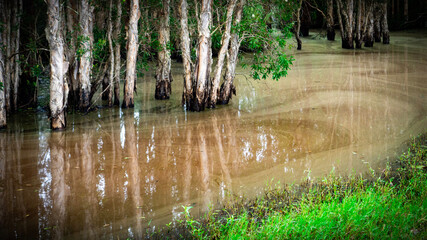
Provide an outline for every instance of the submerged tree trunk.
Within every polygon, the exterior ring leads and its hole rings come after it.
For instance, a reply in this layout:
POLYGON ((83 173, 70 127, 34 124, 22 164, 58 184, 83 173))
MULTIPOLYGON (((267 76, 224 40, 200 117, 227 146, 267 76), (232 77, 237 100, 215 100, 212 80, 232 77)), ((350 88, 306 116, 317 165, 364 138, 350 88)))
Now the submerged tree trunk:
POLYGON ((383 44, 389 44, 390 42, 390 36, 388 27, 387 10, 387 1, 385 1, 385 2, 381 4, 382 10, 382 15, 381 26, 383 38, 383 44))
POLYGON ((302 0, 300 0, 298 4, 298 7, 296 13, 296 20, 297 22, 295 26, 295 35, 297 42, 297 50, 301 50, 302 48, 302 42, 300 38, 301 20, 301 16, 302 0))
MULTIPOLYGON (((235 71, 237 64, 240 45, 239 34, 235 30, 231 35, 230 46, 228 50, 227 57, 227 65, 224 82, 221 87, 218 102, 218 104, 227 104, 232 99, 232 95, 237 93, 234 84, 235 75, 235 71)), ((240 0, 237 6, 235 16, 234 22, 234 26, 239 26, 242 16, 243 8, 245 4, 245 0, 240 0)))
POLYGON ((115 44, 114 52, 115 50, 114 56, 115 60, 114 61, 115 66, 114 67, 114 105, 119 106, 120 104, 120 83, 121 61, 121 53, 120 55, 121 48, 119 40, 120 35, 121 31, 121 20, 122 12, 121 1, 123 0, 116 0, 117 15, 116 15, 113 39, 113 40, 115 44))
POLYGON ((368 0, 366 8, 367 13, 366 14, 365 34, 364 41, 365 43, 365 47, 373 47, 374 43, 374 23, 373 8, 373 4, 372 0, 368 0))
POLYGON ((356 38, 355 40, 356 44, 356 48, 360 49, 361 47, 362 49, 363 39, 363 28, 362 28, 364 21, 363 15, 364 11, 364 1, 362 4, 362 0, 358 0, 357 13, 356 33, 356 38))
POLYGON ((198 25, 199 32, 199 36, 197 54, 198 54, 197 59, 194 76, 195 80, 195 97, 193 102, 190 107, 190 110, 197 111, 203 111, 206 105, 209 92, 209 82, 211 67, 211 48, 210 43, 211 39, 210 26, 212 19, 212 0, 202 0, 200 12, 200 17, 198 25))
POLYGON ((223 66, 227 51, 229 47, 231 29, 233 12, 236 4, 236 0, 230 0, 227 9, 227 16, 225 24, 225 29, 222 35, 221 44, 221 48, 218 54, 218 58, 216 67, 214 72, 214 76, 212 81, 212 85, 210 90, 210 94, 209 98, 208 107, 213 108, 215 107, 218 100, 219 89, 219 85, 221 80, 223 66))
POLYGON ((82 111, 87 111, 90 105, 90 99, 91 85, 90 78, 92 70, 92 58, 93 36, 93 8, 90 4, 89 0, 82 0, 80 8, 80 24, 82 39, 80 44, 83 49, 83 53, 80 58, 79 73, 79 83, 80 87, 79 100, 79 109, 82 111))
POLYGON ((326 21, 327 25, 327 39, 331 41, 334 41, 335 39, 334 18, 333 13, 333 0, 328 0, 327 3, 327 17, 326 21))
POLYGON ((159 41, 161 49, 158 53, 158 60, 156 74, 156 80, 155 99, 162 100, 170 98, 171 90, 171 82, 173 81, 171 71, 171 56, 169 44, 170 44, 170 26, 169 22, 170 10, 170 0, 162 0, 162 7, 160 13, 159 41))
POLYGON ((180 27, 181 49, 183 62, 184 72, 184 85, 182 99, 182 104, 185 105, 186 109, 189 110, 193 97, 192 69, 191 55, 190 44, 190 39, 188 27, 188 5, 186 0, 181 0, 179 8, 180 20, 180 27))
POLYGON ((66 128, 65 109, 67 104, 68 86, 64 80, 64 77, 68 69, 68 62, 65 61, 64 48, 63 29, 61 29, 62 20, 60 0, 48 0, 48 26, 46 30, 46 34, 49 43, 50 57, 50 66, 51 70, 50 75, 50 101, 49 103, 51 116, 51 127, 54 131, 66 128))
POLYGON ((354 4, 353 0, 345 0, 345 4, 343 4, 341 0, 337 0, 337 4, 339 9, 340 9, 341 14, 340 14, 343 18, 341 19, 342 23, 342 48, 348 49, 352 49, 354 48, 353 39, 353 18, 354 4))
POLYGON ((381 42, 381 23, 382 13, 382 9, 379 3, 375 3, 374 6, 374 36, 375 42, 381 42))
POLYGON ((67 59, 69 63, 69 70, 67 75, 68 81, 70 88, 70 92, 68 101, 69 105, 74 107, 78 107, 79 101, 79 82, 78 78, 79 64, 76 54, 76 50, 77 34, 75 30, 76 25, 78 17, 77 13, 78 5, 76 0, 70 0, 66 2, 67 24, 67 30, 69 37, 69 41, 68 46, 65 51, 66 53, 67 59))
POLYGON ((134 89, 136 78, 136 61, 138 50, 138 20, 140 16, 139 7, 139 0, 130 0, 130 14, 128 26, 128 32, 127 51, 126 74, 124 86, 124 97, 122 105, 123 108, 134 108, 134 89))

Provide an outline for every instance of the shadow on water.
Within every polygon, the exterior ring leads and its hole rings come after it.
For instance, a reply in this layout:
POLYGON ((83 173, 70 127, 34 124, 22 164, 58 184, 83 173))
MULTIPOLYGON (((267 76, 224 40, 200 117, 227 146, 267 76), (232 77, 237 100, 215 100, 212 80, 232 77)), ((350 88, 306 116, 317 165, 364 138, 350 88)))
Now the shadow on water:
MULTIPOLYGON (((172 99, 168 101, 155 101, 152 96, 153 78, 149 74, 139 82, 135 109, 101 108, 86 115, 68 114, 68 130, 61 132, 50 132, 48 118, 42 113, 25 112, 12 116, 7 129, 0 132, 0 201, 3 209, 0 213, 1 236, 7 238, 85 238, 143 238, 146 228, 153 229, 182 218, 183 206, 193 206, 191 213, 197 215, 231 197, 258 195, 269 181, 296 182, 307 176, 320 177, 334 169, 339 173, 363 173, 370 167, 377 168, 386 164, 384 160, 398 153, 402 142, 426 129, 426 57, 418 49, 406 45, 396 46, 383 46, 357 53, 322 47, 323 42, 310 41, 305 44, 307 50, 323 54, 294 53, 297 60, 288 77, 277 82, 259 82, 248 80, 242 75, 249 73, 241 68, 237 80, 238 94, 229 106, 223 106, 200 113, 185 112, 180 105, 182 76, 177 72, 174 80, 172 99)), ((407 38, 396 35, 393 39, 407 38)), ((424 41, 422 48, 427 49, 424 41)))

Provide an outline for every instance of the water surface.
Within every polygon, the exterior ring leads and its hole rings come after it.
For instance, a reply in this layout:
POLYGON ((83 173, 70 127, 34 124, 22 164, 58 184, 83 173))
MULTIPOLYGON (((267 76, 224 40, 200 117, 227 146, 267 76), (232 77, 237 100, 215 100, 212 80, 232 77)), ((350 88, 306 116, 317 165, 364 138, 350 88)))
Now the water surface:
POLYGON ((185 112, 181 106, 182 68, 180 62, 173 65, 174 78, 172 99, 165 101, 154 101, 154 74, 148 73, 138 81, 135 109, 103 108, 85 115, 68 114, 68 129, 62 132, 51 132, 45 112, 23 112, 10 117, 7 130, 0 131, 0 221, 2 238, 142 238, 149 231, 182 217, 183 206, 193 206, 191 214, 198 214, 230 197, 256 196, 270 182, 298 182, 304 177, 321 177, 333 170, 340 174, 356 174, 368 172, 369 167, 379 171, 388 160, 399 154, 405 141, 427 129, 426 107, 427 79, 427 31, 393 33, 391 45, 376 44, 373 49, 353 50, 341 50, 341 43, 322 40, 304 39, 303 51, 294 53, 296 60, 287 78, 277 81, 254 81, 249 78, 247 70, 239 69, 236 81, 238 95, 233 98, 230 105, 199 113, 185 112))

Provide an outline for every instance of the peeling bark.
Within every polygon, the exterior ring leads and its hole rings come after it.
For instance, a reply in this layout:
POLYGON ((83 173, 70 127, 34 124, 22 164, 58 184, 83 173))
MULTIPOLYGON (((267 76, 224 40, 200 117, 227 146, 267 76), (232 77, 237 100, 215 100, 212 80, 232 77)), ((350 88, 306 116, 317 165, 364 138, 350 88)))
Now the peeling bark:
POLYGON ((171 90, 171 82, 173 81, 171 71, 171 54, 170 49, 168 46, 170 43, 170 26, 169 22, 170 10, 170 0, 162 0, 162 8, 160 11, 159 41, 161 49, 158 53, 158 57, 156 73, 156 80, 155 99, 162 100, 170 98, 171 90))
POLYGON ((64 80, 64 76, 68 69, 68 62, 65 61, 64 48, 64 41, 61 27, 60 0, 48 0, 48 26, 46 30, 46 35, 48 39, 50 51, 50 65, 51 69, 50 76, 50 102, 49 102, 51 117, 51 127, 54 131, 66 128, 65 110, 67 101, 66 101, 68 93, 68 86, 64 80))
POLYGON ((90 98, 91 86, 90 77, 92 70, 92 59, 93 37, 93 6, 90 5, 89 0, 82 0, 80 8, 80 19, 79 19, 81 30, 82 40, 81 45, 84 52, 80 59, 79 72, 79 91, 80 89, 79 98, 79 108, 82 112, 87 111, 90 105, 90 98))
MULTIPOLYGON (((218 100, 218 104, 227 104, 232 99, 232 95, 237 93, 234 85, 235 73, 236 65, 237 67, 238 55, 240 46, 239 35, 236 31, 231 34, 230 46, 228 50, 227 57, 227 65, 224 82, 221 87, 220 91, 220 95, 218 100)), ((243 8, 245 4, 245 0, 240 0, 237 6, 236 11, 234 22, 233 24, 236 26, 240 23, 242 16, 243 8)))
POLYGON ((188 5, 186 0, 181 0, 179 8, 180 20, 180 27, 181 49, 183 62, 184 72, 184 85, 182 99, 182 104, 189 110, 193 96, 192 70, 191 54, 190 49, 190 40, 188 26, 188 5))
POLYGON ((327 27, 327 39, 331 41, 334 41, 335 39, 334 18, 333 11, 333 0, 328 0, 327 5, 327 17, 326 21, 327 27))
POLYGON ((134 89, 136 78, 136 61, 138 50, 138 20, 140 16, 139 5, 139 0, 130 0, 130 16, 128 26, 128 32, 127 53, 126 72, 126 76, 124 86, 124 97, 122 105, 123 108, 134 108, 134 89))
POLYGON ((222 35, 221 44, 221 48, 218 54, 218 58, 216 67, 214 72, 214 76, 212 81, 212 85, 210 90, 210 94, 209 98, 208 107, 215 108, 216 104, 218 100, 219 88, 220 81, 221 79, 223 66, 227 51, 229 47, 231 29, 233 12, 236 4, 236 0, 230 0, 227 9, 227 16, 225 25, 225 29, 222 35))
POLYGON ((113 35, 115 46, 114 51, 115 51, 114 56, 115 57, 114 64, 115 64, 114 71, 114 105, 119 106, 120 104, 120 82, 121 60, 121 53, 120 55, 121 48, 119 40, 119 38, 121 31, 121 20, 122 12, 121 1, 123 0, 116 0, 117 16, 116 14, 115 25, 113 35))

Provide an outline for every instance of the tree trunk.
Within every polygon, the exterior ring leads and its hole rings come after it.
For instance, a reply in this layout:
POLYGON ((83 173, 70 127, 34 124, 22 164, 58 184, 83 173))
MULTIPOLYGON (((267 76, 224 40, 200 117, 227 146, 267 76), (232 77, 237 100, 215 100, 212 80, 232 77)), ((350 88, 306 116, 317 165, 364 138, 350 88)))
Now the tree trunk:
POLYGON ((51 70, 50 75, 50 101, 49 103, 51 116, 51 128, 55 130, 65 129, 66 125, 65 113, 67 94, 68 96, 68 87, 64 80, 64 76, 68 69, 68 62, 65 61, 64 48, 64 40, 62 35, 61 22, 62 21, 60 11, 60 0, 48 0, 48 26, 46 30, 46 34, 49 43, 50 57, 50 66, 51 70))
POLYGON ((70 88, 70 92, 68 102, 70 106, 77 107, 79 102, 79 82, 78 78, 79 62, 76 55, 76 48, 77 34, 75 30, 76 24, 78 18, 77 13, 78 5, 77 0, 70 0, 66 2, 67 24, 67 30, 70 37, 69 45, 66 49, 66 53, 67 59, 69 63, 68 82, 70 88))
MULTIPOLYGON (((220 91, 220 95, 218 100, 218 104, 228 104, 233 94, 236 94, 236 90, 234 85, 235 71, 237 65, 239 49, 240 45, 239 36, 238 32, 234 31, 231 35, 230 46, 228 50, 227 57, 227 65, 224 82, 221 87, 220 91)), ((238 5, 237 5, 234 22, 234 26, 239 26, 242 16, 243 8, 245 4, 245 0, 240 0, 238 5)))
POLYGON ((128 34, 127 51, 126 74, 125 82, 124 87, 124 97, 122 105, 123 108, 134 108, 134 89, 136 78, 136 61, 138 50, 138 20, 140 16, 139 7, 139 0, 130 0, 130 14, 128 26, 128 34))
POLYGON ((358 0, 357 20, 356 29, 356 38, 355 40, 356 44, 356 48, 360 49, 361 47, 362 49, 363 39, 363 33, 362 28, 364 21, 363 17, 364 9, 363 10, 364 6, 363 7, 364 1, 362 4, 362 0, 358 0))
POLYGON ((297 42, 297 50, 301 50, 302 48, 302 42, 300 38, 301 20, 301 16, 302 0, 299 0, 298 7, 296 13, 296 20, 297 22, 295 26, 295 35, 297 42))
POLYGON ((210 91, 210 95, 208 105, 211 108, 215 108, 218 98, 219 86, 222 74, 222 71, 226 54, 229 47, 231 27, 232 23, 233 12, 236 4, 236 0, 230 0, 228 5, 227 12, 227 16, 225 24, 225 29, 222 35, 221 44, 221 48, 218 54, 218 58, 216 67, 214 73, 212 84, 210 91))
POLYGON ((353 16, 354 4, 353 0, 345 0, 345 4, 344 6, 341 0, 337 0, 337 3, 339 6, 343 19, 341 19, 343 27, 341 35, 342 35, 342 48, 348 49, 352 49, 354 48, 353 39, 353 16))
MULTIPOLYGON (((5 128, 7 123, 6 118, 6 113, 5 94, 5 90, 4 86, 5 82, 5 70, 4 72, 5 61, 3 51, 4 47, 1 47, 0 50, 0 129, 5 128)), ((0 14, 4 14, 5 6, 4 7, 4 2, 0 2, 0 14)), ((0 35, 0 43, 3 43, 3 32, 1 32, 0 35)), ((2 21, 5 19, 1 19, 2 21)))
POLYGON ((408 5, 408 0, 404 0, 404 16, 405 22, 408 22, 409 20, 409 14, 408 7, 409 3, 408 5))
POLYGON ((110 0, 109 6, 108 25, 108 32, 107 34, 109 46, 110 55, 109 59, 110 63, 109 69, 108 80, 109 78, 108 84, 109 82, 107 93, 108 91, 108 97, 107 95, 108 102, 108 106, 111 107, 113 106, 113 95, 114 75, 115 71, 114 66, 115 68, 114 59, 115 59, 114 54, 114 50, 112 38, 113 25, 112 18, 113 0, 110 0))
POLYGON ((7 112, 11 111, 10 110, 10 86, 11 76, 12 62, 12 58, 10 61, 6 61, 11 54, 11 10, 10 3, 5 1, 2 1, 4 7, 3 22, 5 23, 3 31, 4 49, 4 64, 3 62, 4 70, 4 84, 3 89, 5 97, 5 107, 7 112))
POLYGON ((381 5, 380 7, 379 3, 375 3, 374 6, 374 36, 375 42, 381 42, 381 26, 382 10, 381 5))
POLYGON ((87 111, 90 105, 90 100, 91 84, 90 79, 92 68, 92 58, 93 36, 93 6, 90 5, 89 0, 81 0, 80 13, 80 24, 82 39, 81 45, 83 49, 83 53, 80 58, 79 73, 80 94, 79 92, 79 109, 84 112, 87 111))
POLYGON ((122 12, 121 1, 123 0, 116 0, 117 15, 116 15, 114 31, 114 39, 115 47, 114 52, 115 50, 114 57, 115 57, 114 64, 115 64, 114 71, 114 105, 119 106, 120 104, 120 83, 121 61, 121 53, 120 55, 121 48, 119 40, 120 35, 121 31, 121 20, 122 12))
POLYGON ((211 48, 210 44, 211 40, 210 26, 212 19, 212 0, 202 0, 200 12, 200 17, 198 25, 199 32, 199 36, 197 54, 198 54, 197 59, 194 76, 195 76, 195 99, 189 109, 195 111, 203 111, 206 105, 209 92, 209 82, 211 66, 211 48))
POLYGON ((190 39, 188 27, 188 5, 186 0, 181 0, 179 8, 180 19, 180 23, 181 31, 180 29, 181 47, 182 57, 183 61, 184 73, 184 84, 182 100, 183 105, 184 105, 188 111, 193 98, 192 68, 190 44, 190 39))
POLYGON ((331 41, 334 41, 335 39, 334 18, 333 13, 333 0, 328 0, 327 3, 327 17, 326 21, 327 25, 327 39, 331 41))
POLYGON ((170 98, 171 90, 171 82, 173 81, 171 71, 171 55, 169 46, 170 42, 170 26, 169 22, 170 10, 170 0, 162 0, 162 7, 160 13, 159 41, 161 49, 158 53, 158 60, 156 74, 156 80, 155 99, 162 100, 170 98))
POLYGON ((366 18, 367 24, 366 22, 365 40, 365 47, 373 47, 374 43, 374 23, 373 8, 373 4, 372 0, 368 0, 368 5, 366 7, 367 13, 366 18))
POLYGON ((23 5, 22 0, 18 0, 20 1, 15 1, 15 18, 14 16, 15 22, 14 26, 16 33, 15 31, 14 39, 15 43, 14 44, 14 55, 15 53, 14 59, 15 57, 14 64, 14 72, 12 82, 13 80, 13 106, 15 111, 17 110, 18 106, 18 94, 20 79, 20 58, 19 60, 20 54, 19 55, 20 47, 20 32, 21 18, 23 10, 23 5))
POLYGON ((385 2, 381 4, 382 8, 382 16, 381 25, 383 37, 383 44, 389 44, 390 42, 390 38, 388 26, 387 11, 387 2, 385 2))

